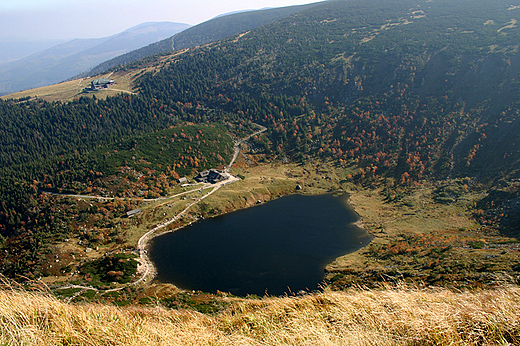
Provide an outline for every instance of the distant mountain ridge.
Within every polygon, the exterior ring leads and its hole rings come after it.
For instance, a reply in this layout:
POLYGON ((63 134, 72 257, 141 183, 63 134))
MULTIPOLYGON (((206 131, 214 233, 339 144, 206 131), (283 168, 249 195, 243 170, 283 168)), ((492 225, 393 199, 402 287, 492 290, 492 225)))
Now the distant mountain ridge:
POLYGON ((203 45, 212 42, 265 25, 295 14, 315 6, 318 4, 310 4, 306 5, 292 6, 287 7, 235 12, 218 16, 212 19, 192 27, 173 36, 139 49, 127 53, 104 62, 94 68, 90 71, 79 75, 79 77, 92 76, 109 70, 115 67, 130 63, 154 55, 168 53, 172 51, 203 45))
POLYGON ((165 22, 151 22, 138 25, 118 34, 109 37, 90 39, 77 39, 53 47, 8 64, 0 65, 0 94, 3 94, 52 84, 63 81, 91 68, 101 62, 135 49, 149 44, 158 41, 190 27, 188 24, 165 22))
POLYGON ((22 59, 28 56, 36 53, 50 48, 60 44, 65 43, 66 40, 33 40, 9 38, 0 39, 0 66, 22 59))

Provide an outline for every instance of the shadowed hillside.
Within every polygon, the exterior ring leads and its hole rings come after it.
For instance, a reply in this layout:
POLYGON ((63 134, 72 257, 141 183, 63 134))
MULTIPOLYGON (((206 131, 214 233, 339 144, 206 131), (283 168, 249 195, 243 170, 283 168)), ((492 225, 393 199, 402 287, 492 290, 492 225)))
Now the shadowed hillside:
POLYGON ((176 56, 158 72, 145 74, 137 83, 142 95, 156 98, 171 108, 175 102, 198 103, 236 113, 269 127, 274 149, 299 157, 313 155, 356 163, 373 174, 391 176, 403 182, 430 176, 444 177, 468 175, 487 181, 503 177, 518 178, 520 164, 519 137, 514 135, 520 127, 517 78, 520 68, 516 44, 520 33, 514 18, 520 10, 506 2, 464 1, 401 1, 397 2, 372 0, 362 2, 330 1, 236 37, 176 56))

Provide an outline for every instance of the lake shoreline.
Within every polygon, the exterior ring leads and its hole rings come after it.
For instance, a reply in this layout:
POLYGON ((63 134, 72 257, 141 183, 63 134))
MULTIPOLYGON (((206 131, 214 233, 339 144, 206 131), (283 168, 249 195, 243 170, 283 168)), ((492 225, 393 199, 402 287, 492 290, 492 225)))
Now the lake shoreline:
MULTIPOLYGON (((336 221, 340 226, 345 221, 345 217, 351 218, 355 218, 357 220, 352 222, 347 222, 348 225, 352 225, 356 226, 357 231, 350 230, 348 233, 348 237, 353 236, 353 234, 363 234, 362 238, 358 239, 358 240, 345 243, 347 247, 342 250, 337 248, 336 244, 344 244, 341 242, 338 243, 334 242, 334 246, 330 246, 328 247, 322 244, 322 248, 320 250, 322 254, 321 256, 329 257, 332 252, 334 258, 331 260, 327 259, 325 264, 314 264, 320 266, 319 272, 322 278, 318 281, 320 282, 324 279, 323 272, 327 272, 325 270, 329 263, 333 262, 334 260, 347 254, 358 250, 360 245, 363 247, 367 246, 373 240, 373 235, 368 232, 362 227, 359 226, 362 225, 359 214, 355 211, 350 203, 348 203, 349 198, 349 194, 342 190, 338 191, 325 192, 316 194, 309 194, 301 191, 290 194, 283 195, 279 196, 273 196, 273 198, 263 201, 260 203, 246 205, 241 208, 237 208, 217 215, 213 215, 209 217, 202 219, 198 219, 194 220, 187 224, 173 229, 155 233, 148 237, 146 243, 146 250, 149 251, 151 250, 151 240, 164 235, 175 232, 188 226, 196 223, 199 221, 204 221, 213 219, 217 216, 228 216, 232 214, 236 211, 245 211, 255 206, 264 206, 270 203, 265 202, 272 202, 280 199, 280 197, 290 198, 293 197, 292 201, 295 201, 294 196, 317 197, 322 197, 320 200, 326 199, 328 194, 333 200, 335 204, 339 203, 336 208, 341 208, 341 210, 349 210, 349 212, 345 214, 345 212, 332 212, 334 216, 324 219, 323 213, 327 213, 325 211, 316 213, 318 214, 312 217, 319 218, 315 222, 319 222, 318 230, 319 229, 321 230, 317 233, 319 237, 325 237, 326 240, 326 232, 330 232, 331 222, 332 224, 332 232, 339 232, 339 234, 343 234, 342 237, 347 237, 347 234, 343 233, 340 228, 334 227, 336 221), (335 200, 340 197, 336 194, 340 192, 340 195, 347 194, 343 197, 347 203, 335 200), (328 223, 328 225, 324 225, 322 231, 321 229, 322 223, 328 223), (339 218, 338 221, 333 218, 335 217, 339 218), (341 253, 337 254, 338 250, 341 253), (344 221, 339 221, 340 219, 344 220, 344 221), (333 252, 336 251, 336 254, 333 252), (365 239, 361 241, 361 239, 365 239)), ((152 261, 152 256, 147 260, 149 260, 156 269, 158 264, 156 259, 152 261)), ((257 234, 264 231, 263 227, 269 229, 269 227, 261 225, 261 231, 253 231, 257 234)), ((236 228, 242 229, 245 227, 246 229, 251 227, 254 225, 249 225, 245 226, 238 227, 236 228)), ((319 206, 307 206, 312 210, 315 208, 319 209, 319 206)), ((271 219, 271 217, 267 218, 264 215, 260 218, 263 220, 271 219)), ((311 251, 309 246, 304 247, 305 251, 311 251)), ((289 209, 287 210, 282 208, 283 214, 291 210, 289 209)), ((255 256, 247 254, 249 255, 245 256, 249 259, 255 256)), ((250 269, 252 270, 248 274, 254 275, 254 269, 250 269)), ((203 234, 198 233, 199 237, 204 238, 203 234)), ((284 265, 287 265, 287 261, 282 261, 279 263, 284 263, 284 265)), ((236 241, 236 238, 232 238, 231 242, 236 241)), ((163 283, 167 283, 168 281, 159 280, 163 283)), ((222 291, 227 289, 218 288, 218 290, 222 291)), ((315 233, 318 228, 312 228, 315 233)), ((266 236, 263 234, 262 237, 263 241, 266 236)), ((178 257, 175 262, 181 261, 178 257)), ((183 270, 187 267, 183 267, 178 270, 183 270)), ((173 260, 169 260, 168 264, 174 261, 173 260)), ((304 199, 301 201, 308 201, 308 199, 304 199)), ((299 289, 296 289, 292 291, 299 291, 299 289)), ((224 234, 220 233, 218 234, 221 236, 224 234)), ((287 251, 278 251, 282 253, 287 251)), ((275 265, 276 268, 281 266, 275 265)), ((306 272, 301 275, 305 276, 306 272)), ((197 244, 197 248, 201 245, 197 244)), ((300 229, 299 232, 300 232, 304 229, 300 229)), ((160 261, 158 266, 161 266, 160 261)), ((313 257, 309 255, 308 258, 313 257)), ((296 242, 299 243, 300 239, 296 242)), ((304 202, 308 204, 310 202, 304 202)), ((304 215, 300 215, 301 218, 304 215)), ((262 223, 261 221, 256 223, 262 223)), ((159 246, 163 246, 161 243, 159 246)), ((259 258, 263 258, 260 255, 259 258)), ((164 261, 161 256, 161 260, 164 261)), ((309 273, 308 275, 314 275, 309 273)), ((269 207, 274 208, 275 206, 269 207)), ((306 222, 303 220, 304 224, 306 222)), ((154 275, 155 279, 157 277, 154 275)), ((200 229, 197 230, 200 232, 200 229)), ((236 246, 242 247, 238 245, 236 246)), ((291 248, 293 247, 291 244, 291 248)), ((219 270, 221 269, 219 266, 219 270)), ((171 281, 168 283, 172 283, 171 281)))
MULTIPOLYGON (((196 223, 209 218, 213 218, 228 215, 238 211, 249 209, 278 199, 284 197, 295 195, 317 196, 331 194, 348 195, 348 206, 353 209, 359 219, 351 224, 354 225, 365 231, 372 236, 374 236, 373 232, 366 228, 362 218, 351 203, 351 198, 352 193, 341 190, 337 190, 335 191, 327 191, 316 193, 307 193, 304 191, 295 191, 294 193, 279 195, 269 195, 271 198, 261 201, 261 203, 249 204, 220 214, 212 215, 206 218, 197 218, 185 224, 172 229, 168 229, 160 232, 148 232, 139 239, 138 244, 143 244, 140 246, 138 245, 137 249, 140 254, 139 263, 137 270, 137 275, 142 276, 133 285, 143 282, 151 283, 157 275, 157 270, 153 261, 148 256, 152 240, 158 237, 183 229, 196 223)), ((338 259, 351 253, 347 253, 335 259, 325 266, 324 271, 326 272, 330 271, 327 268, 338 259)), ((369 243, 363 247, 363 248, 371 244, 369 243)))

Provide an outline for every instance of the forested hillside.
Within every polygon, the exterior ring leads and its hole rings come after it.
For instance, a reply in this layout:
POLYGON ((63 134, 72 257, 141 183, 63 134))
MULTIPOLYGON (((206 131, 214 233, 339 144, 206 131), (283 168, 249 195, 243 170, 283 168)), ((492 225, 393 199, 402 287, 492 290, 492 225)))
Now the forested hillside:
MULTIPOLYGON (((0 101, 1 114, 4 125, 1 136, 0 219, 0 248, 17 250, 1 252, 0 267, 4 275, 23 274, 28 277, 41 274, 37 267, 46 256, 46 247, 53 242, 70 236, 81 223, 81 210, 71 202, 58 197, 41 194, 39 190, 72 193, 80 193, 114 197, 159 197, 165 194, 180 176, 193 175, 196 171, 226 165, 232 153, 231 139, 222 125, 200 126, 180 126, 188 120, 202 123, 202 117, 195 107, 178 106, 166 113, 154 100, 123 95, 105 100, 85 98, 66 104, 35 101, 0 101), (77 216, 70 221, 70 213, 77 216)), ((131 209, 133 204, 115 204, 103 207, 108 209, 110 217, 117 217, 131 209)), ((108 218, 98 226, 110 233, 113 225, 108 218)), ((98 208, 88 209, 87 214, 99 214, 98 208)), ((217 119, 205 116, 205 122, 217 119)), ((85 235, 89 240, 94 235, 85 235)))
MULTIPOLYGON (((42 240, 36 237, 23 237, 37 229, 69 231, 67 222, 39 209, 38 188, 82 190, 87 175, 76 174, 69 180, 57 178, 67 162, 81 162, 81 171, 95 176, 102 153, 130 147, 145 137, 153 150, 168 150, 153 141, 154 134, 161 134, 167 142, 173 135, 160 132, 187 122, 198 124, 231 123, 246 127, 255 122, 267 127, 267 137, 257 143, 265 159, 305 163, 309 159, 333 162, 340 169, 347 168, 355 173, 348 178, 357 183, 383 183, 392 188, 412 186, 419 181, 467 176, 471 184, 496 191, 480 203, 487 211, 507 210, 499 213, 504 225, 515 227, 518 217, 518 186, 514 183, 520 176, 520 118, 519 91, 520 56, 518 52, 520 7, 507 1, 461 0, 453 1, 399 0, 335 1, 318 3, 294 14, 223 40, 166 57, 152 57, 125 67, 149 69, 135 80, 138 95, 122 95, 104 100, 82 98, 66 104, 31 101, 0 101, 2 121, 0 148, 2 209, 0 216, 2 235, 11 247, 23 238, 27 249, 37 249, 42 240), (70 188, 73 181, 79 182, 78 188, 70 188), (93 155, 99 159, 84 161, 93 155)), ((156 162, 166 171, 165 165, 181 164, 183 174, 224 161, 190 147, 190 158, 172 158, 171 162, 156 162)), ((230 140, 217 125, 221 140, 212 143, 230 156, 230 140)), ((103 169, 112 173, 130 160, 123 155, 103 169)), ((10 258, 21 268, 25 262, 10 258)), ((36 259, 39 250, 31 250, 36 259)), ((151 155, 149 149, 141 155, 151 155)))
POLYGON ((318 151, 320 155, 350 162, 354 160, 371 174, 389 174, 404 182, 433 174, 438 176, 473 175, 490 180, 505 176, 516 177, 519 166, 518 136, 513 135, 518 128, 518 86, 516 81, 520 68, 516 49, 518 34, 515 17, 519 10, 505 2, 465 1, 448 2, 374 1, 361 2, 332 1, 233 39, 181 55, 168 67, 142 78, 139 85, 142 94, 155 97, 167 106, 177 102, 196 102, 242 114, 247 119, 261 122, 270 128, 274 147, 298 157, 318 151))

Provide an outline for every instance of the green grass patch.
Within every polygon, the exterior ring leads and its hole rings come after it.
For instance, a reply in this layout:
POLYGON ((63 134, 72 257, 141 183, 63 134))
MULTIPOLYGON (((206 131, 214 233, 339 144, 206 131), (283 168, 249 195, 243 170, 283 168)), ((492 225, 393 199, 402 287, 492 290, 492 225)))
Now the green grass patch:
POLYGON ((136 272, 138 262, 134 259, 136 255, 130 254, 124 254, 121 253, 117 254, 111 255, 83 264, 80 268, 80 273, 84 275, 87 279, 91 280, 92 284, 97 284, 101 283, 103 284, 115 282, 122 284, 130 282, 132 275, 136 272))

